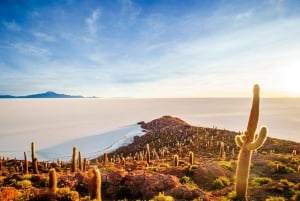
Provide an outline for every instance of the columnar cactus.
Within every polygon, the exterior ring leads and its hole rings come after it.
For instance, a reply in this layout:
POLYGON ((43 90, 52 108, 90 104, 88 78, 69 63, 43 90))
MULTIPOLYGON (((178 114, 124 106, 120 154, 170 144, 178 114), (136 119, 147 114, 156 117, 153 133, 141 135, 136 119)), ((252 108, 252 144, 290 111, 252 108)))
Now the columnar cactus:
POLYGON ((77 158, 76 160, 77 155, 76 157, 77 152, 77 148, 75 147, 73 147, 72 162, 72 166, 71 170, 72 172, 76 172, 77 170, 77 158))
POLYGON ((24 173, 27 174, 28 174, 28 165, 27 154, 28 153, 24 152, 24 173))
POLYGON ((253 99, 252 106, 248 123, 247 129, 244 134, 239 135, 235 136, 235 140, 236 144, 240 147, 240 150, 238 158, 238 162, 236 172, 236 183, 235 187, 236 193, 236 198, 243 201, 247 200, 247 193, 250 162, 251 162, 252 151, 257 149, 261 147, 265 141, 267 137, 267 127, 262 127, 259 134, 255 137, 255 132, 257 127, 259 116, 259 86, 255 84, 253 91, 253 99))
POLYGON ((148 165, 149 165, 151 161, 150 156, 150 152, 147 151, 146 154, 146 160, 148 165))
POLYGON ((189 153, 189 161, 190 165, 193 165, 194 163, 194 154, 191 150, 189 153))
POLYGON ((34 158, 33 165, 33 173, 35 174, 39 174, 38 165, 38 159, 36 158, 34 158))
POLYGON ((36 159, 35 150, 35 143, 33 142, 31 142, 31 154, 32 162, 33 164, 35 157, 36 159))
POLYGON ((107 165, 108 161, 108 154, 105 152, 103 156, 103 164, 104 166, 107 165))
POLYGON ((87 158, 84 158, 83 163, 83 170, 85 173, 87 166, 87 158))
POLYGON ((83 170, 82 163, 82 156, 80 150, 78 153, 78 158, 79 170, 82 171, 83 170))
POLYGON ((56 170, 53 168, 51 168, 49 172, 49 185, 48 189, 49 187, 49 192, 55 194, 57 189, 57 181, 56 170))
POLYGON ((225 159, 225 153, 224 146, 225 146, 224 142, 220 142, 220 147, 219 156, 221 159, 225 159))
POLYGON ((174 165, 175 167, 179 166, 179 157, 176 153, 173 158, 174 160, 174 165))
POLYGON ((92 200, 100 201, 102 200, 101 195, 101 175, 99 169, 96 167, 95 167, 89 172, 88 183, 88 189, 91 201, 92 200))

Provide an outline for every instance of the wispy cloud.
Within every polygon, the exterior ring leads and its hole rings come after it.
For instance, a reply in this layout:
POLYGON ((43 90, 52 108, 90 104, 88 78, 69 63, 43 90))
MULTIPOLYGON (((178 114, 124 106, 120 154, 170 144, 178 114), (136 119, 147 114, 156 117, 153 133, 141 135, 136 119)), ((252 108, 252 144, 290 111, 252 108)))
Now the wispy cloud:
POLYGON ((54 42, 56 40, 55 37, 54 37, 51 35, 46 33, 35 31, 34 30, 33 34, 36 38, 42 41, 49 42, 54 42))
POLYGON ((15 42, 17 43, 11 43, 10 42, 9 47, 14 49, 18 52, 25 55, 37 56, 38 57, 47 56, 51 55, 51 53, 48 49, 37 46, 30 44, 25 43, 21 43, 15 42))
POLYGON ((17 23, 14 21, 3 21, 3 25, 9 30, 11 31, 15 31, 17 32, 21 31, 21 26, 17 23))
POLYGON ((99 28, 99 27, 97 23, 98 20, 101 14, 101 12, 99 8, 96 8, 96 9, 92 11, 91 15, 87 18, 86 19, 86 23, 88 27, 88 30, 91 35, 95 35, 97 32, 99 28))

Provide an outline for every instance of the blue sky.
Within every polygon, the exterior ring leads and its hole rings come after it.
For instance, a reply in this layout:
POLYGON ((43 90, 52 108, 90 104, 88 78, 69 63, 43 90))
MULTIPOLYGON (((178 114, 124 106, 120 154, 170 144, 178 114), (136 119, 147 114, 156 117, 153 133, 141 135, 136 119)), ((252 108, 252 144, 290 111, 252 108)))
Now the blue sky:
POLYGON ((300 96, 300 81, 299 77, 300 65, 300 0, 253 0, 249 1, 229 0, 160 0, 113 0, 65 1, 1 0, 0 8, 0 94, 24 95, 52 90, 61 93, 77 95, 108 97, 207 97, 250 96, 253 83, 260 83, 263 96, 300 96))

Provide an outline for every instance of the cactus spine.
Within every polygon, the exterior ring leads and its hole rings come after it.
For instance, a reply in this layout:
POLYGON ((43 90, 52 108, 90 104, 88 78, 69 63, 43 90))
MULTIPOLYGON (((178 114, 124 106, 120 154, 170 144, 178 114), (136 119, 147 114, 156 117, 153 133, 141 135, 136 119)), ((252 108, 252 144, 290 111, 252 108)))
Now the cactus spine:
POLYGON ((91 201, 92 200, 100 201, 102 200, 101 195, 101 175, 99 169, 96 167, 95 167, 89 172, 88 185, 88 189, 91 201))
POLYGON ((24 152, 24 173, 27 174, 28 174, 28 165, 27 154, 28 153, 24 152))
POLYGON ((73 173, 77 171, 77 163, 76 158, 77 148, 75 147, 73 147, 72 162, 72 166, 71 170, 73 173))
POLYGON ((261 147, 265 141, 267 137, 267 127, 262 127, 258 136, 255 138, 255 132, 257 127, 259 116, 259 86, 254 84, 252 106, 248 122, 247 129, 244 134, 239 135, 235 136, 235 140, 236 144, 240 147, 240 150, 238 158, 238 162, 236 172, 236 186, 235 184, 236 198, 239 200, 243 200, 243 201, 247 200, 247 193, 250 162, 251 162, 252 151, 257 149, 261 147))
POLYGON ((49 189, 50 193, 51 193, 55 194, 57 189, 57 179, 56 172, 54 168, 51 168, 49 172, 49 189))
POLYGON ((194 154, 191 150, 189 153, 189 161, 190 165, 193 165, 194 163, 194 154))

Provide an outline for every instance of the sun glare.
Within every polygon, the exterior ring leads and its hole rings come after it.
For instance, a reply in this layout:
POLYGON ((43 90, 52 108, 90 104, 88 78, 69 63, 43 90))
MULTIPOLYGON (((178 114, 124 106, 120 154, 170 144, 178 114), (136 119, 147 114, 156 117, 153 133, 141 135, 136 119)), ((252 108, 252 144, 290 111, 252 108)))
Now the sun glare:
POLYGON ((280 74, 278 76, 279 83, 282 90, 287 93, 288 96, 300 96, 300 77, 298 73, 299 71, 296 67, 292 67, 290 68, 286 68, 281 70, 280 74))

